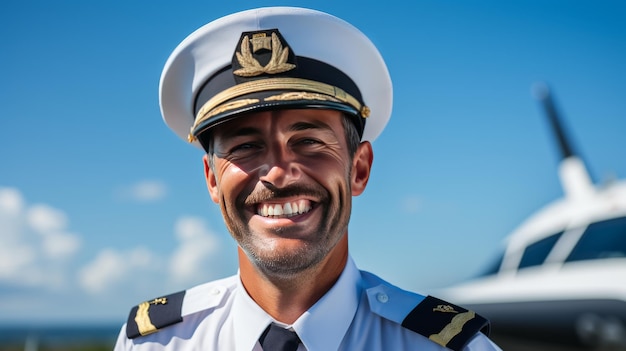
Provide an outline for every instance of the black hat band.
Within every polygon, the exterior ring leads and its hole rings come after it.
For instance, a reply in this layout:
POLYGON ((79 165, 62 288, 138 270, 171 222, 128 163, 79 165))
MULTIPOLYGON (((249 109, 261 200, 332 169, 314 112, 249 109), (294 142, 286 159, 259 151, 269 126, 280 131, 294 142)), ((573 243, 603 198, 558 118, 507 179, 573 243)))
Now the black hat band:
POLYGON ((210 99, 198 110, 194 124, 191 129, 190 138, 194 137, 211 125, 210 118, 235 109, 241 109, 247 106, 265 102, 280 101, 308 100, 323 101, 346 104, 353 108, 355 112, 365 119, 369 116, 369 109, 361 104, 357 99, 340 88, 327 84, 306 79, 285 77, 278 78, 257 79, 233 86, 217 94, 210 99), (268 96, 261 99, 254 98, 250 99, 235 99, 246 95, 267 91, 279 91, 280 93, 268 96))

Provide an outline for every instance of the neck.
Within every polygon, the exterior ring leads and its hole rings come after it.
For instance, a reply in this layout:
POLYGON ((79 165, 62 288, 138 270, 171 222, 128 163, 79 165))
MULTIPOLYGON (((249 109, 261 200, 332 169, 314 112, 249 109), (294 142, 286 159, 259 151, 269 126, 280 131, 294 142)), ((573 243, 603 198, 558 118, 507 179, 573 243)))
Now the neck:
POLYGON ((348 255, 347 235, 345 235, 324 260, 314 267, 289 277, 276 277, 267 275, 251 262, 241 248, 238 249, 241 281, 250 297, 274 319, 286 324, 292 324, 327 292, 331 289, 343 271, 347 261, 348 255))

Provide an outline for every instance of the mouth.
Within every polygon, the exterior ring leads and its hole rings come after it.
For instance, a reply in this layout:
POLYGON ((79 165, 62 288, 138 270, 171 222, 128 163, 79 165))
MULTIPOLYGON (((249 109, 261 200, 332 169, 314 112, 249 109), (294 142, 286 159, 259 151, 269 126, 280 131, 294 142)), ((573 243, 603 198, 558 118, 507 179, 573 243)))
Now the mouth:
POLYGON ((256 213, 262 217, 273 218, 289 218, 309 212, 313 207, 313 203, 309 200, 302 199, 300 200, 290 201, 282 203, 262 203, 257 205, 257 209, 256 213))

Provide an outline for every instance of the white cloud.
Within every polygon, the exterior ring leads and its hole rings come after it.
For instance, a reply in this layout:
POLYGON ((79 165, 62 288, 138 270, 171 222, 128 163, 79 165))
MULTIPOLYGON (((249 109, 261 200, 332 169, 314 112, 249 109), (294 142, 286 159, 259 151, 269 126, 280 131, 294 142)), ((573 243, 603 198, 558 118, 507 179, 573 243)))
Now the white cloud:
POLYGON ((27 205, 20 191, 14 188, 0 187, 0 253, 0 283, 19 286, 56 289, 64 285, 67 279, 67 269, 66 262, 79 250, 81 243, 78 235, 71 233, 67 230, 68 220, 64 212, 45 204, 27 205))
POLYGON ((66 259, 78 251, 81 245, 81 240, 78 236, 71 233, 57 232, 51 232, 45 236, 42 242, 42 251, 49 257, 56 259, 66 259))
POLYGON ((164 182, 156 180, 144 180, 120 189, 119 193, 122 199, 124 199, 141 202, 154 202, 163 199, 167 194, 167 187, 164 182))
POLYGON ((42 204, 38 204, 30 207, 26 212, 26 218, 29 226, 36 232, 41 235, 41 245, 42 253, 49 257, 56 259, 61 259, 66 258, 72 255, 79 249, 81 241, 77 235, 65 231, 68 221, 66 214, 59 210, 47 205, 42 204))
MULTIPOLYGON (((23 212, 24 202, 22 195, 17 189, 11 188, 4 188, 0 187, 0 236, 1 242, 5 245, 0 245, 0 249, 10 249, 12 245, 15 245, 20 238, 20 234, 22 230, 23 222, 21 219, 21 213, 23 212)), ((2 261, 2 256, 0 256, 0 261, 2 261)))
POLYGON ((3 241, 4 245, 0 245, 0 281, 8 281, 19 280, 21 273, 35 262, 36 257, 36 253, 33 247, 20 243, 8 243, 3 241))
POLYGON ((49 316, 63 317, 82 313, 79 306, 99 306, 85 315, 109 313, 115 316, 126 313, 126 309, 138 301, 174 291, 233 273, 236 267, 236 258, 232 255, 224 256, 219 236, 210 230, 207 221, 201 218, 189 216, 178 218, 171 231, 177 243, 167 251, 156 254, 150 246, 120 249, 112 248, 102 248, 81 266, 76 266, 79 253, 86 239, 69 230, 70 216, 60 209, 47 204, 29 204, 17 188, 0 187, 0 288, 6 289, 0 296, 0 309, 7 313, 0 314, 0 320, 10 320, 14 318, 45 318, 49 316), (44 306, 34 312, 33 308, 41 301, 55 300, 54 307, 44 306), (22 299, 20 291, 28 291, 27 300, 22 299), (18 306, 13 305, 13 301, 20 301, 18 306))
POLYGON ((180 244, 171 256, 169 267, 172 281, 180 283, 187 282, 194 282, 206 277, 207 268, 207 264, 211 257, 217 253, 219 248, 219 240, 215 234, 209 230, 204 220, 196 217, 184 217, 179 219, 175 225, 175 234, 180 244))
POLYGON ((155 258, 153 254, 147 249, 142 247, 138 247, 131 251, 128 256, 129 258, 129 263, 134 267, 146 268, 151 266, 155 262, 155 258))
POLYGON ((24 205, 24 201, 22 196, 20 192, 16 189, 12 188, 0 188, 0 213, 11 215, 16 215, 21 212, 24 205))
POLYGON ((128 279, 134 276, 142 277, 146 271, 150 271, 152 267, 157 268, 157 260, 150 251, 145 248, 139 247, 132 250, 123 252, 108 248, 103 250, 96 256, 94 260, 81 269, 78 273, 78 282, 81 287, 91 294, 102 294, 119 289, 122 284, 126 285, 128 279))
POLYGON ((174 235, 179 243, 170 254, 159 256, 147 249, 141 247, 126 251, 122 251, 110 248, 104 249, 89 263, 79 270, 77 275, 78 285, 92 295, 107 296, 117 291, 146 292, 141 294, 145 299, 158 291, 165 292, 175 289, 185 288, 213 278, 223 266, 216 269, 216 265, 208 264, 215 260, 219 261, 219 239, 216 234, 210 231, 205 220, 197 217, 186 216, 178 219, 174 226, 174 235))
POLYGON ((44 234, 61 230, 67 226, 67 216, 62 211, 55 209, 50 206, 42 204, 38 204, 30 207, 26 213, 26 217, 30 226, 39 233, 44 234))
POLYGON ((122 254, 111 249, 105 249, 99 253, 97 257, 89 264, 79 271, 79 284, 88 291, 94 293, 100 293, 113 283, 120 281, 125 274, 128 268, 125 263, 125 260, 122 254))

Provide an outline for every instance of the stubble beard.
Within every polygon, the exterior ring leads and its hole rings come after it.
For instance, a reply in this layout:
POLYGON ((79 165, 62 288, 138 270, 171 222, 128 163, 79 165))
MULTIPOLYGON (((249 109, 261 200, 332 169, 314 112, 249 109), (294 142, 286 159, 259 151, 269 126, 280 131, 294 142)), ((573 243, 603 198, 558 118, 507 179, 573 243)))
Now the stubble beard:
MULTIPOLYGON (((350 208, 349 198, 344 198, 339 200, 335 208, 331 208, 327 199, 319 204, 324 213, 313 238, 309 239, 297 248, 288 252, 275 252, 275 241, 280 239, 268 239, 254 232, 242 219, 245 218, 243 206, 238 206, 239 210, 229 212, 236 214, 237 219, 233 219, 224 212, 226 225, 231 234, 251 262, 266 276, 284 280, 289 280, 313 270, 322 262, 347 232, 350 215, 350 208), (345 206, 349 206, 346 210, 342 212, 345 206)), ((279 236, 285 228, 275 228, 274 232, 279 236)))

